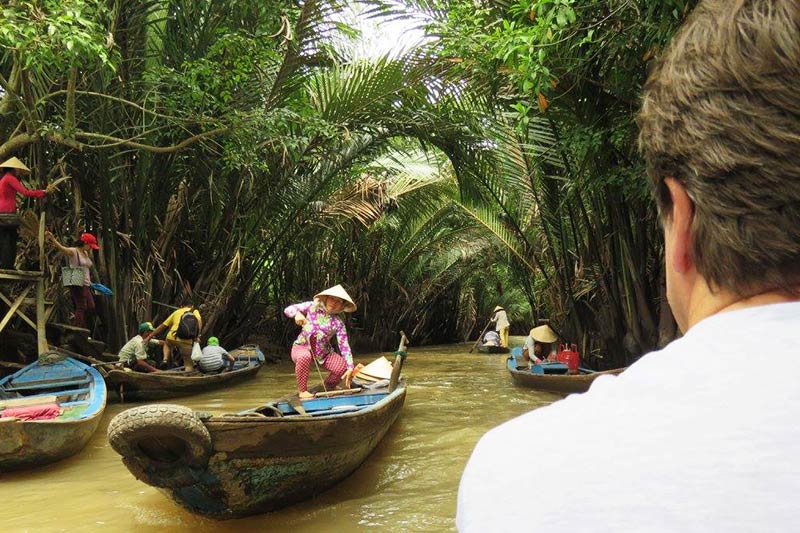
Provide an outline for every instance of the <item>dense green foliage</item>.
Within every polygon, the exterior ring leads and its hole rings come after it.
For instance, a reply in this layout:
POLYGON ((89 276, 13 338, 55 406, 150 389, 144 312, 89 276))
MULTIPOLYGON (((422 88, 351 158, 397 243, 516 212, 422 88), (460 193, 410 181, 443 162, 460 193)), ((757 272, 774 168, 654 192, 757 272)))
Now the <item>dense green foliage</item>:
MULTIPOLYGON (((658 304, 664 299, 660 233, 645 185, 644 170, 637 154, 635 116, 648 62, 655 57, 694 4, 680 0, 662 2, 597 0, 541 0, 512 2, 414 2, 430 16, 429 28, 441 37, 434 52, 439 60, 453 63, 474 90, 487 93, 496 115, 515 127, 513 135, 502 129, 495 134, 499 150, 506 156, 505 163, 494 175, 488 175, 476 192, 486 210, 474 213, 519 260, 509 261, 517 286, 528 290, 535 317, 548 316, 570 338, 580 340, 584 353, 606 354, 601 365, 617 365, 671 338, 675 329, 667 306, 658 304)), ((464 186, 465 196, 472 198, 472 189, 464 186)))
MULTIPOLYGON (((167 310, 153 302, 202 301, 209 331, 234 341, 259 328, 286 340, 292 328, 281 316, 283 306, 341 281, 360 304, 351 324, 357 342, 387 348, 396 341, 390 332, 403 328, 418 342, 458 341, 480 330, 495 304, 505 305, 519 334, 545 316, 585 349, 610 354, 602 364, 614 365, 658 343, 661 276, 660 243, 636 151, 633 118, 647 65, 691 7, 683 2, 545 1, 475 5, 474 1, 414 5, 437 38, 411 53, 385 58, 356 60, 334 44, 352 34, 332 2, 255 2, 243 0, 11 1, 4 4, 0 30, 0 159, 16 154, 30 163, 40 184, 62 175, 73 178, 48 198, 47 213, 53 231, 65 238, 87 228, 102 236, 101 271, 115 292, 103 314, 110 338, 119 342, 137 321, 163 318, 167 310)), ((373 12, 391 16, 400 8, 384 5, 373 12)))

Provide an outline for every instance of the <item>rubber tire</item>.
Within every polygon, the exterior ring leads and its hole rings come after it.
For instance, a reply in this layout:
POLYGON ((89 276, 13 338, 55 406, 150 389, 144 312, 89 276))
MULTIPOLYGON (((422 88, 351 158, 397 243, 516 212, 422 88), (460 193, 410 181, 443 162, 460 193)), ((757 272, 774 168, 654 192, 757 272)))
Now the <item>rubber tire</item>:
POLYGON ((108 439, 113 449, 128 461, 133 460, 150 470, 165 469, 172 470, 177 467, 187 466, 201 469, 206 466, 212 450, 211 436, 204 424, 191 409, 179 405, 169 404, 154 404, 131 408, 114 417, 108 427, 108 439), (167 435, 183 441, 186 446, 186 454, 178 461, 171 463, 162 463, 152 459, 143 453, 137 444, 140 440, 167 435))

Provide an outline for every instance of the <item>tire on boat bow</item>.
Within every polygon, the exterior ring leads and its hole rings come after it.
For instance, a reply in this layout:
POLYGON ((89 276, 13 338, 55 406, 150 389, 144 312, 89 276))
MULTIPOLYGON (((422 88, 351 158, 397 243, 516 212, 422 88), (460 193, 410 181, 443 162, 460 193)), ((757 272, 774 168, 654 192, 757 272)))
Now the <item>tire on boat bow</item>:
POLYGON ((126 410, 113 418, 108 428, 108 439, 113 449, 122 456, 124 463, 135 477, 157 487, 179 487, 193 484, 196 480, 194 472, 206 466, 212 451, 211 437, 206 427, 191 409, 179 405, 162 404, 142 406, 126 410))

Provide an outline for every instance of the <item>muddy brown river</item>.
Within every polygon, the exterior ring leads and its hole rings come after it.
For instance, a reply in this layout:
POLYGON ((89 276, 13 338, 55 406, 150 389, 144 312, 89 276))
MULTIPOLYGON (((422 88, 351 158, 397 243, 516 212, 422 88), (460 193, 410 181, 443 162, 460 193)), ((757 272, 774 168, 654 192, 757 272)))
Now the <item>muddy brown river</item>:
MULTIPOLYGON (((3 531, 166 531, 172 532, 279 531, 306 532, 349 531, 453 531, 457 490, 462 470, 477 440, 485 431, 513 417, 557 400, 558 396, 515 387, 505 368, 505 355, 468 354, 470 344, 410 348, 404 371, 409 387, 404 412, 376 450, 356 472, 336 486, 313 499, 276 512, 236 520, 218 521, 194 515, 173 503, 159 491, 134 479, 107 442, 106 431, 110 419, 125 408, 140 404, 109 404, 96 435, 81 453, 50 466, 0 476, 0 523, 3 531)), ((294 384, 293 365, 286 363, 265 366, 256 378, 228 389, 162 402, 182 404, 199 411, 235 412, 293 392, 294 384)), ((380 354, 356 355, 356 362, 369 362, 380 354)), ((522 338, 511 339, 512 343, 521 344, 522 338)))

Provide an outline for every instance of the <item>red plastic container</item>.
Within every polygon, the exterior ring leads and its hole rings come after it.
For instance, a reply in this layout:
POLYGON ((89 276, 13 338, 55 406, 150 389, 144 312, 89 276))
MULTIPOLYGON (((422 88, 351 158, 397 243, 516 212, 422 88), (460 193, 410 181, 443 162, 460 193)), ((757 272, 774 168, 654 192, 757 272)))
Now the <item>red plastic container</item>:
POLYGON ((575 374, 579 372, 580 355, 577 349, 577 345, 574 343, 570 345, 561 344, 558 352, 556 356, 557 361, 567 365, 570 374, 575 374))

